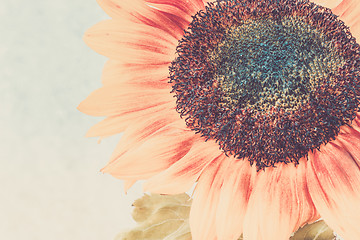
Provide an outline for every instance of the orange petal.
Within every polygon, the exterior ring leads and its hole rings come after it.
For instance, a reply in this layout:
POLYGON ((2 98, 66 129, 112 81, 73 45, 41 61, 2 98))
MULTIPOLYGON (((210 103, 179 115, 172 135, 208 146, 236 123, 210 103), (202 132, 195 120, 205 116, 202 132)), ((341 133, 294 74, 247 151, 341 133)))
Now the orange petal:
POLYGON ((126 20, 139 23, 144 24, 158 28, 162 29, 168 33, 179 38, 182 36, 182 31, 185 29, 177 22, 176 22, 147 4, 144 0, 98 0, 98 4, 102 7, 107 14, 113 18, 119 20, 126 20))
POLYGON ((337 137, 337 140, 341 143, 343 148, 346 149, 358 166, 360 167, 360 144, 359 146, 360 138, 360 132, 356 130, 352 127, 343 127, 342 131, 341 131, 337 137))
POLYGON ((213 141, 204 142, 204 139, 197 135, 196 140, 193 146, 187 154, 181 159, 166 170, 154 176, 145 182, 144 186, 144 190, 156 193, 169 194, 177 194, 185 192, 189 190, 194 184, 202 172, 204 168, 216 158, 223 154, 221 150, 219 149, 219 145, 213 141))
POLYGON ((337 139, 321 147, 320 150, 309 154, 309 159, 307 173, 308 184, 311 196, 315 205, 321 216, 330 227, 339 235, 346 240, 360 239, 360 230, 359 226, 360 218, 360 170, 352 155, 360 156, 360 152, 351 152, 351 155, 343 148, 337 139))
POLYGON ((167 65, 160 66, 156 65, 137 65, 139 64, 131 65, 127 64, 114 60, 109 60, 105 65, 103 70, 102 79, 102 83, 106 86, 122 85, 127 84, 138 85, 142 86, 146 88, 161 88, 163 89, 168 88, 171 92, 171 86, 168 82, 169 72, 167 65))
POLYGON ((256 176, 256 168, 251 166, 247 160, 232 159, 231 163, 224 178, 223 184, 221 188, 220 199, 216 217, 216 227, 218 240, 237 240, 243 231, 243 222, 249 197, 253 186, 254 176, 256 176))
POLYGON ((137 180, 131 179, 129 180, 124 180, 124 192, 127 193, 130 188, 135 184, 137 180))
POLYGON ((127 112, 123 114, 118 115, 109 117, 90 128, 85 137, 106 137, 123 132, 127 128, 135 128, 135 132, 133 135, 145 134, 147 131, 152 133, 166 125, 175 121, 179 119, 179 116, 175 110, 173 109, 172 105, 167 104, 158 106, 139 111, 127 112))
POLYGON ((181 17, 189 21, 190 23, 191 19, 191 16, 198 12, 199 11, 204 9, 204 4, 202 0, 194 0, 190 1, 184 0, 144 0, 151 6, 152 6, 157 9, 166 13, 172 14, 176 16, 181 17))
POLYGON ((191 132, 186 127, 184 122, 181 118, 180 121, 175 122, 159 129, 155 124, 155 128, 150 127, 146 128, 141 128, 136 125, 132 124, 127 127, 115 149, 110 158, 109 164, 115 161, 132 148, 138 148, 142 144, 153 136, 170 128, 170 127, 178 129, 183 131, 187 133, 187 134, 191 132), (176 122, 182 122, 185 127, 179 127, 179 124, 176 122), (157 129, 158 129, 155 133, 154 131, 157 129))
POLYGON ((106 20, 95 25, 86 32, 84 36, 84 41, 93 49, 97 52, 110 58, 119 60, 123 62, 137 64, 164 65, 168 65, 175 57, 175 51, 178 40, 166 32, 160 29, 150 26, 144 24, 132 23, 128 21, 112 20, 106 20))
POLYGON ((343 0, 310 0, 313 2, 319 5, 332 9, 339 5, 343 0))
POLYGON ((186 22, 190 23, 191 21, 191 15, 175 6, 168 4, 163 4, 155 3, 148 1, 146 2, 149 2, 150 6, 163 12, 168 14, 172 14, 178 17, 179 17, 183 18, 186 22))
POLYGON ((360 42, 360 4, 358 0, 343 0, 339 5, 332 9, 333 13, 339 16, 341 20, 343 20, 347 26, 349 26, 352 34, 356 39, 359 44, 360 42))
POLYGON ((138 111, 165 104, 174 104, 175 107, 175 101, 172 95, 170 94, 168 89, 158 89, 154 90, 150 89, 145 89, 128 85, 126 86, 124 85, 120 87, 103 87, 91 93, 85 100, 81 102, 78 108, 80 111, 93 116, 109 116, 121 114, 128 112, 138 111))
POLYGON ((227 157, 223 155, 211 163, 203 172, 200 177, 195 190, 193 203, 192 204, 190 214, 190 224, 192 239, 197 240, 216 240, 216 215, 218 204, 219 203, 221 186, 225 175, 227 174, 226 170, 230 162, 227 157))
POLYGON ((268 168, 261 172, 257 178, 254 188, 250 197, 248 208, 244 220, 244 239, 259 240, 288 240, 292 233, 307 222, 311 222, 315 220, 319 217, 310 197, 306 180, 306 168, 305 159, 300 159, 300 164, 296 167, 292 164, 280 164, 275 168, 268 168))
POLYGON ((96 124, 90 128, 86 134, 86 137, 102 137, 102 138, 114 135, 123 132, 129 124, 129 121, 123 121, 121 117, 109 117, 104 120, 96 124))
POLYGON ((152 10, 145 4, 144 0, 97 0, 98 3, 107 14, 113 18, 118 18, 120 19, 132 17, 136 18, 140 18, 142 16, 148 16, 154 14, 152 10))
POLYGON ((115 177, 122 179, 146 179, 168 168, 177 161, 187 154, 193 143, 195 134, 191 131, 183 131, 185 130, 175 128, 170 125, 160 130, 138 146, 130 149, 126 152, 110 162, 107 166, 102 169, 103 172, 109 173, 115 177))

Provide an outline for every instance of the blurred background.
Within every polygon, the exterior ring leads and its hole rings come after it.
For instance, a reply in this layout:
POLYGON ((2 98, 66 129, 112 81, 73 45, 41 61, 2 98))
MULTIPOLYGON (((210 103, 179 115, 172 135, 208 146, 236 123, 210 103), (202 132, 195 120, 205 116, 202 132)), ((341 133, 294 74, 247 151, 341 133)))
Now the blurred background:
POLYGON ((84 138, 87 129, 102 119, 84 115, 76 109, 77 105, 91 92, 101 86, 100 81, 101 72, 106 58, 95 53, 83 43, 82 36, 85 30, 101 20, 108 18, 95 1, 74 0, 52 1, 39 0, 29 1, 13 0, 1 2, 0 11, 0 158, 1 162, 0 173, 0 233, 2 239, 13 240, 25 239, 30 240, 50 239, 55 240, 85 240, 113 239, 121 231, 135 225, 131 217, 131 205, 134 200, 142 196, 140 185, 136 185, 125 195, 121 181, 98 172, 107 162, 120 136, 105 139, 99 145, 96 138, 84 138))

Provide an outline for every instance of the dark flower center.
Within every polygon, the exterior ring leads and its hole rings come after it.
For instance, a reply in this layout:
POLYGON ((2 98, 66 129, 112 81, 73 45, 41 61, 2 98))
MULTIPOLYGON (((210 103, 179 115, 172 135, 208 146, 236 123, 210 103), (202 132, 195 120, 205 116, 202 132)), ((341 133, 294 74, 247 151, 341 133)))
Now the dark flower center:
POLYGON ((305 102, 309 101, 309 93, 319 85, 318 80, 334 74, 339 66, 344 64, 344 58, 337 55, 335 49, 331 47, 331 41, 323 34, 296 17, 285 17, 277 21, 270 19, 257 19, 246 21, 241 25, 228 30, 225 38, 214 50, 210 55, 212 61, 217 68, 213 79, 218 81, 222 92, 221 96, 223 105, 230 109, 251 107, 259 111, 268 111, 273 107, 278 107, 288 110, 297 109, 305 102))
POLYGON ((340 126, 350 123, 354 118, 359 105, 360 61, 360 48, 346 26, 328 9, 306 1, 294 0, 230 0, 209 3, 205 11, 197 12, 176 49, 178 56, 170 65, 170 78, 177 101, 177 111, 184 117, 188 127, 208 139, 215 139, 226 154, 248 159, 251 164, 255 163, 259 170, 281 162, 298 164, 299 159, 306 156, 309 151, 320 147, 335 138, 339 132, 340 126))

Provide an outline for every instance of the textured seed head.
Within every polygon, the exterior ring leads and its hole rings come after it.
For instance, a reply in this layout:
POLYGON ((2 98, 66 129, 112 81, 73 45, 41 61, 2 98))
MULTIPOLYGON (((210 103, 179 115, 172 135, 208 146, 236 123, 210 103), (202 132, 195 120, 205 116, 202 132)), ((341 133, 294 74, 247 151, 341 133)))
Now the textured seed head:
POLYGON ((354 117, 359 105, 360 61, 360 49, 348 28, 329 9, 313 4, 306 0, 246 0, 230 0, 208 3, 205 10, 197 13, 177 47, 178 56, 170 65, 170 82, 177 100, 177 110, 186 121, 187 126, 207 139, 215 139, 226 154, 249 159, 251 164, 255 163, 259 170, 280 162, 297 164, 301 157, 306 157, 309 151, 320 147, 336 137, 341 126, 350 122, 354 117))

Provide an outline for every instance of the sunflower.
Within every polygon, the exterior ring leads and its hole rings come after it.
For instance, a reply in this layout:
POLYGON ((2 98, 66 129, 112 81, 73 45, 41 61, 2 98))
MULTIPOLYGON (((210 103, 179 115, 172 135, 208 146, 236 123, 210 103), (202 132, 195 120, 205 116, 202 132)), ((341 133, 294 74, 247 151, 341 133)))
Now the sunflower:
POLYGON ((194 240, 235 240, 243 233, 245 240, 285 240, 301 226, 321 218, 336 232, 346 240, 360 239, 360 115, 359 111, 360 87, 360 48, 356 40, 360 39, 360 5, 357 0, 318 0, 314 2, 306 0, 230 0, 226 1, 180 0, 98 0, 99 4, 112 19, 100 22, 85 33, 85 42, 97 52, 110 58, 104 68, 102 79, 103 87, 95 91, 79 105, 79 110, 90 115, 108 117, 88 130, 87 137, 105 137, 124 132, 108 164, 102 171, 125 181, 126 189, 138 180, 146 180, 143 190, 163 194, 175 194, 187 191, 196 183, 190 217, 191 232, 194 240))

